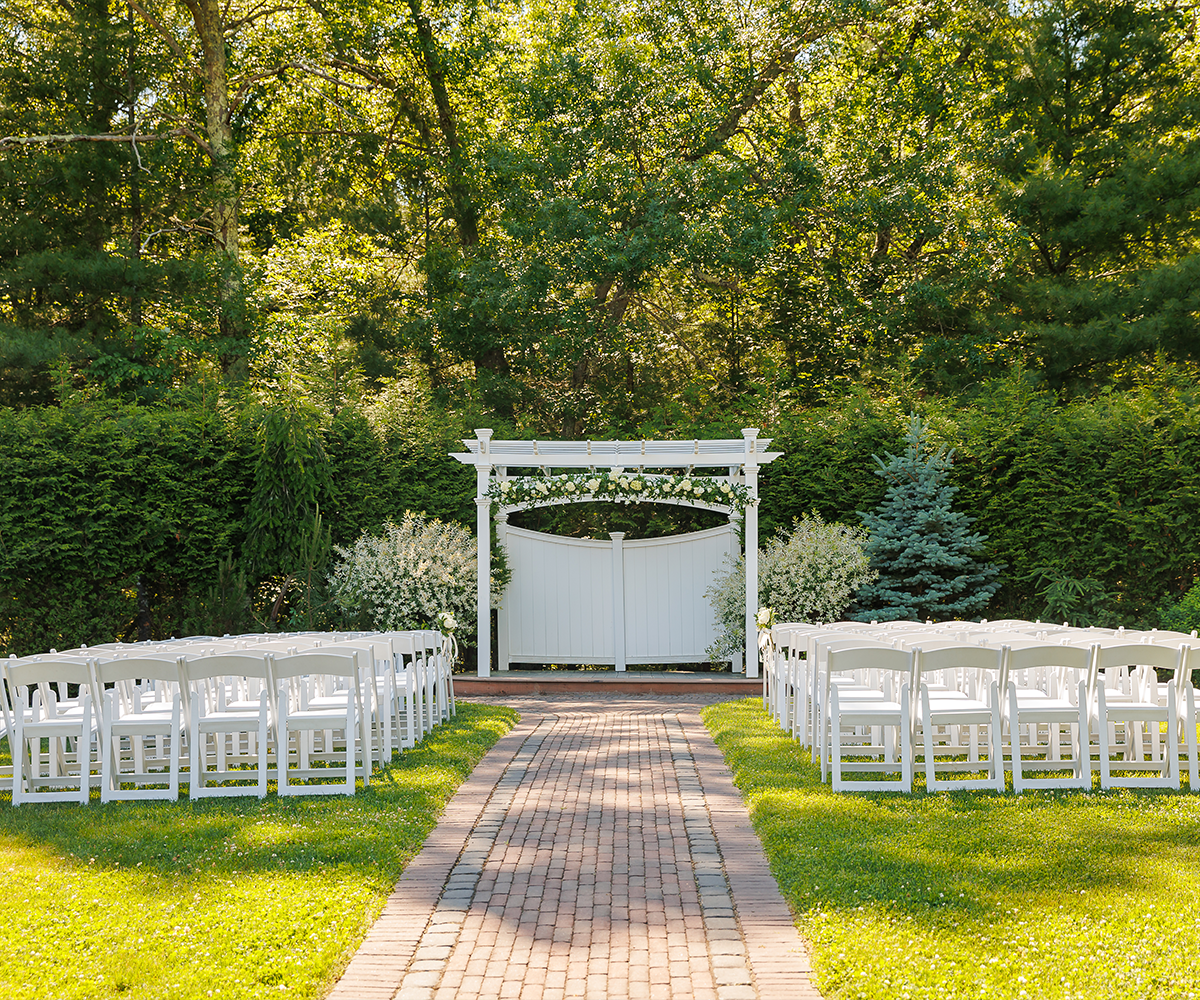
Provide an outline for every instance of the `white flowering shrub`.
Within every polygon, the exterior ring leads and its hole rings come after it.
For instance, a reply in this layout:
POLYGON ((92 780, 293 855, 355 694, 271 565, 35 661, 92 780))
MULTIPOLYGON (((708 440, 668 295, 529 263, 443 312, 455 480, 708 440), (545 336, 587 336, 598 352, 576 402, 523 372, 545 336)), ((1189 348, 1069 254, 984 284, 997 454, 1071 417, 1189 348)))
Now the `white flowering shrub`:
MULTIPOLYGON (((797 522, 790 533, 781 533, 759 552, 759 603, 772 612, 776 622, 829 621, 839 619, 859 588, 876 578, 865 553, 867 532, 836 523, 826 523, 816 514, 797 522)), ((718 573, 707 593, 721 633, 707 652, 712 660, 725 660, 745 648, 745 574, 744 557, 727 557, 726 569, 718 573)))
MULTIPOLYGON (((330 577, 330 588, 335 601, 348 615, 380 630, 400 630, 438 627, 448 621, 474 623, 477 587, 477 550, 475 538, 466 528, 406 511, 400 523, 386 522, 381 537, 365 532, 350 547, 334 547, 339 559, 330 577)), ((493 578, 492 598, 497 605, 503 587, 493 578)))

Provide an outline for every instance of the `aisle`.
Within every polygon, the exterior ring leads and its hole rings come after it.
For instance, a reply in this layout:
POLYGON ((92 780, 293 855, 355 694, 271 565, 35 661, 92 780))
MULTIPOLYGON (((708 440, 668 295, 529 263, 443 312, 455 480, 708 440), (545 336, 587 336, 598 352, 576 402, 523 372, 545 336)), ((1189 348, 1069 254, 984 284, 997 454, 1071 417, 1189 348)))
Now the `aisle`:
POLYGON ((707 698, 610 696, 591 699, 497 699, 520 710, 522 722, 493 748, 458 792, 419 856, 414 859, 331 997, 413 1000, 663 998, 667 1000, 803 1000, 820 996, 808 981, 808 960, 723 761, 697 714, 707 698))

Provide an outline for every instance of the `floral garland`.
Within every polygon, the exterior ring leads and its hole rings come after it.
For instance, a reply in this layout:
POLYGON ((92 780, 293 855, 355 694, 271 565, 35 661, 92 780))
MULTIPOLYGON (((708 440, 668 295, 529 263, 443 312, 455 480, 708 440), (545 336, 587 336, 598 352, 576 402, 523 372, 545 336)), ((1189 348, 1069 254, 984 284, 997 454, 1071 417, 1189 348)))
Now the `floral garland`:
POLYGON ((628 504, 661 500, 676 500, 726 506, 741 514, 752 501, 748 489, 743 485, 716 478, 627 473, 620 468, 609 472, 519 477, 491 481, 486 495, 493 503, 511 505, 559 499, 573 500, 592 499, 628 504))

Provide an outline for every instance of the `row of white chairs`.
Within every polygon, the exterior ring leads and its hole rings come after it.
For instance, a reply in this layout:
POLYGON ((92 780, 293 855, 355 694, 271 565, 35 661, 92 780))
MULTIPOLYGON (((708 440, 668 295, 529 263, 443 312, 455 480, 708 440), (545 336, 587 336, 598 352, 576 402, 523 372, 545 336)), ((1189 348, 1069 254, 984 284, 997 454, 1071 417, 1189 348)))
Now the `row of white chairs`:
POLYGON ((1015 791, 1039 788, 1092 788, 1093 766, 1099 769, 1101 787, 1181 787, 1181 764, 1187 761, 1191 789, 1200 791, 1200 752, 1197 747, 1198 697, 1191 678, 1200 668, 1200 640, 1195 633, 1088 628, 1016 620, 988 621, 784 623, 761 635, 765 705, 780 724, 807 747, 835 790, 911 790, 915 765, 922 764, 928 791, 967 788, 1005 790, 1008 771, 1015 791), (870 771, 874 777, 855 780, 847 774, 870 771))
POLYGON ((0 709, 14 764, 0 779, 11 787, 13 805, 28 801, 89 801, 92 786, 99 784, 101 800, 175 798, 185 780, 191 797, 266 795, 269 779, 277 780, 279 794, 353 794, 357 777, 368 783, 375 763, 391 760, 394 750, 410 747, 455 713, 452 672, 456 650, 453 639, 433 630, 383 633, 317 633, 202 636, 156 643, 108 644, 3 660, 5 684, 0 684, 0 709))

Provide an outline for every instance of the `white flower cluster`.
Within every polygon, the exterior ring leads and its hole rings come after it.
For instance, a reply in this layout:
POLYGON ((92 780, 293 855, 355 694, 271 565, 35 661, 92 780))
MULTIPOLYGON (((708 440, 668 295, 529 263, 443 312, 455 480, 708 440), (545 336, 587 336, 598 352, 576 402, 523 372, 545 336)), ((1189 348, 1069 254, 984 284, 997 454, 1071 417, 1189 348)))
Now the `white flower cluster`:
MULTIPOLYGON (((775 621, 792 622, 832 621, 839 618, 858 589, 876 577, 865 554, 867 532, 836 523, 828 524, 815 514, 797 523, 792 532, 773 539, 759 554, 759 598, 764 604, 758 615, 768 612, 769 628, 775 621)), ((721 632, 707 654, 714 660, 722 660, 745 647, 745 574, 744 559, 727 557, 727 569, 719 574, 707 593, 721 632)))
POLYGON ((381 630, 436 628, 454 630, 460 621, 473 621, 476 604, 477 552, 474 536, 462 527, 406 511, 400 523, 385 522, 382 537, 365 532, 350 547, 335 547, 339 560, 331 574, 330 585, 335 600, 346 612, 363 615, 372 627, 381 630))
POLYGON ((707 477, 632 474, 614 468, 611 472, 522 477, 492 481, 486 494, 492 502, 507 505, 558 499, 584 499, 607 500, 619 503, 634 503, 672 499, 721 505, 741 513, 751 500, 746 486, 722 479, 707 477))

